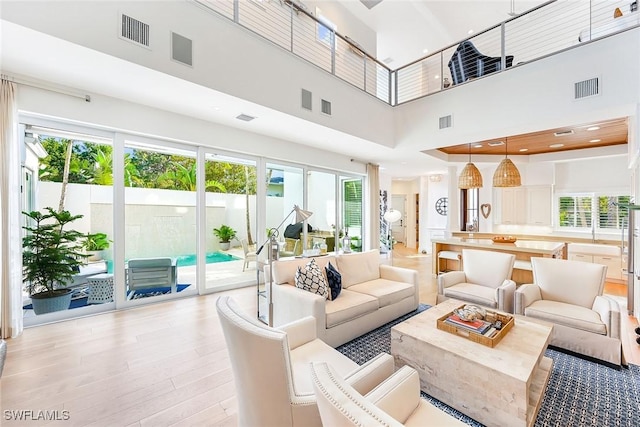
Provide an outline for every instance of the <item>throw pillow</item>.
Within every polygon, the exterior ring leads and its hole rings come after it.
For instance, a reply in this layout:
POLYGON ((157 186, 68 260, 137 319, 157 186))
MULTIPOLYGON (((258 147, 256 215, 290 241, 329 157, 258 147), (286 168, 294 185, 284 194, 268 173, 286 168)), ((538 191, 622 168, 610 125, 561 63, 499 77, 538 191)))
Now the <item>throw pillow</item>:
POLYGON ((342 280, 341 275, 335 267, 329 262, 325 269, 328 285, 330 290, 329 295, 329 300, 335 300, 339 295, 341 291, 342 287, 342 280))
POLYGON ((322 271, 313 258, 303 267, 299 266, 295 275, 295 285, 299 288, 322 296, 327 299, 329 294, 327 281, 322 271))

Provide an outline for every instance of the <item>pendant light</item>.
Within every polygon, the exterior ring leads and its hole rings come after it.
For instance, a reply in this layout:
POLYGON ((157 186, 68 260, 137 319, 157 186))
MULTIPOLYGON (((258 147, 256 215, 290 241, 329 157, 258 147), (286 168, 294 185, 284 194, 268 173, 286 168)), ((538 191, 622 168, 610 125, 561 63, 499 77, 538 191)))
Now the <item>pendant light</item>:
POLYGON ((476 166, 471 162, 471 144, 469 144, 469 161, 464 168, 458 180, 458 189, 464 189, 481 188, 483 185, 483 181, 482 176, 480 172, 476 166))
POLYGON ((521 186, 521 179, 519 171, 513 162, 508 158, 507 149, 507 139, 505 142, 505 158, 501 161, 496 170, 493 177, 493 187, 516 187, 521 186))

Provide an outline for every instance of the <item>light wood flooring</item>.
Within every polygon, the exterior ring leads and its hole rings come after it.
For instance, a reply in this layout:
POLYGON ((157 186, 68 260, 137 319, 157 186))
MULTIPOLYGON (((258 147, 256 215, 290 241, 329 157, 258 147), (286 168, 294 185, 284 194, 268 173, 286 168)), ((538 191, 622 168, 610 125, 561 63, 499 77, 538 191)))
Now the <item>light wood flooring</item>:
MULTIPOLYGON (((183 299, 26 329, 19 338, 8 341, 8 358, 0 385, 1 425, 130 426, 232 426, 237 424, 235 392, 230 364, 214 304, 219 295, 232 295, 247 312, 254 313, 256 305, 255 289, 250 287, 216 294, 183 299), (58 411, 61 416, 68 412, 69 419, 64 421, 13 422, 7 418, 6 410, 58 411)), ((436 285, 431 273, 431 257, 396 245, 393 258, 393 265, 417 269, 419 273, 421 302, 431 304, 435 303, 436 285)), ((625 316, 623 324, 625 335, 623 342, 629 363, 640 364, 640 347, 636 344, 633 330, 638 323, 635 319, 625 316)), ((608 284, 607 292, 613 295, 627 295, 623 286, 608 284)))

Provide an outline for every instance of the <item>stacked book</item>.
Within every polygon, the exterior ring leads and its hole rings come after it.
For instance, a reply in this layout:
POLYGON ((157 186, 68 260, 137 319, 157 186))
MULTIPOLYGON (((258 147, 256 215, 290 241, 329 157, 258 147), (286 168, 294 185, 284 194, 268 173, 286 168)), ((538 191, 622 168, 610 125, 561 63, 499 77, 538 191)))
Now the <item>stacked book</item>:
POLYGON ((491 322, 486 321, 482 320, 466 321, 461 319, 455 314, 451 314, 446 320, 445 318, 445 323, 449 324, 467 331, 483 335, 488 337, 492 337, 497 331, 491 322))

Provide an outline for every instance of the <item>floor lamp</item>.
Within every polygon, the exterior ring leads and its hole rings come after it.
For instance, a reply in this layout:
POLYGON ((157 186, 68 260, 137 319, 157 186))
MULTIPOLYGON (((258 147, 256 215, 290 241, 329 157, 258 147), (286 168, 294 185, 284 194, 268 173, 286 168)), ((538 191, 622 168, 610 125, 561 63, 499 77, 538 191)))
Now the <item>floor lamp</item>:
POLYGON ((392 223, 393 223, 401 219, 402 214, 399 210, 391 209, 384 213, 383 218, 388 223, 387 230, 387 242, 392 260, 393 254, 393 241, 391 229, 392 223))
MULTIPOLYGON (((298 205, 294 205, 293 209, 288 213, 280 224, 277 227, 268 229, 268 237, 256 253, 256 257, 260 254, 264 247, 268 245, 268 254, 269 277, 268 294, 268 325, 273 327, 273 307, 272 286, 273 282, 272 277, 272 261, 279 259, 279 248, 278 243, 279 229, 295 211, 295 223, 303 222, 312 216, 312 212, 301 209, 298 205)), ((260 295, 258 293, 258 315, 259 313, 260 295)))

